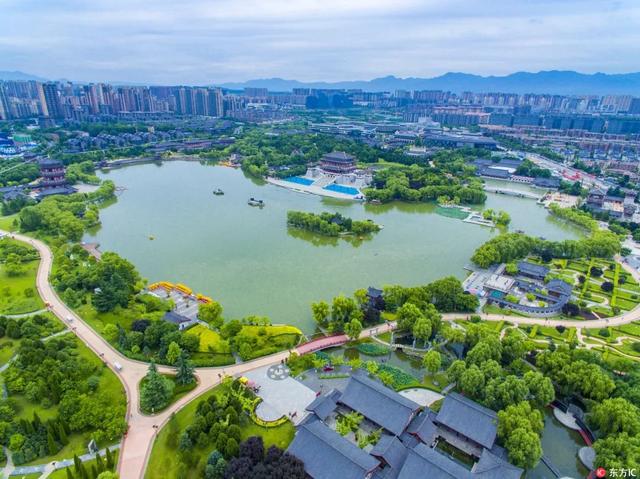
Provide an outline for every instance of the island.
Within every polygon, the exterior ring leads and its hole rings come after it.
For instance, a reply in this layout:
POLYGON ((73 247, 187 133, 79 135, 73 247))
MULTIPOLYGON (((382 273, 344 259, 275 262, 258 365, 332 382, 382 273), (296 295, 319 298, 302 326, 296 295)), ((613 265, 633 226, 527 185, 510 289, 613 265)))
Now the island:
POLYGON ((332 213, 324 212, 319 214, 299 211, 288 211, 287 216, 287 224, 293 227, 300 228, 315 233, 327 236, 335 237, 343 235, 352 235, 361 236, 379 232, 383 227, 370 220, 354 220, 344 216, 339 213, 332 213))

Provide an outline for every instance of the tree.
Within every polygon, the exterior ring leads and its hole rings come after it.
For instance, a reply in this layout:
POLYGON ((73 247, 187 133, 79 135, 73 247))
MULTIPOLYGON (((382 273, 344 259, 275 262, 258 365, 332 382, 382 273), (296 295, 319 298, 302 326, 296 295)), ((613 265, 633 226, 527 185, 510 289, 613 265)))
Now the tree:
POLYGON ((223 323, 222 313, 223 309, 219 303, 215 301, 212 301, 208 303, 200 303, 198 307, 198 318, 203 321, 207 322, 209 325, 215 329, 219 329, 223 323))
POLYGON ((149 370, 146 376, 140 392, 140 404, 143 410, 152 412, 162 408, 168 404, 173 394, 174 385, 172 381, 158 373, 153 361, 150 365, 149 370))
POLYGON ((118 337, 119 331, 118 327, 114 324, 110 323, 103 328, 102 333, 105 338, 108 341, 112 343, 115 342, 118 337))
POLYGON ((182 385, 190 384, 195 381, 194 370, 193 366, 187 357, 186 353, 182 352, 179 357, 176 363, 177 372, 176 375, 176 383, 182 385))
POLYGON ((500 361, 502 352, 502 349, 499 340, 494 338, 486 337, 475 345, 468 353, 466 358, 467 364, 472 364, 479 365, 486 361, 491 360, 500 361))
POLYGON ((543 407, 552 402, 555 397, 555 391, 551 379, 536 371, 529 371, 523 375, 524 382, 529 390, 530 400, 538 407, 543 407))
POLYGON ((328 303, 324 301, 319 301, 311 305, 313 317, 316 322, 317 323, 322 326, 326 326, 327 320, 329 316, 330 312, 330 307, 328 303))
POLYGON ((424 317, 422 313, 419 308, 415 305, 411 303, 406 303, 397 309, 397 321, 398 329, 411 331, 413 327, 417 320, 424 317))
POLYGON ((596 454, 594 467, 602 467, 607 470, 618 469, 640 469, 640 436, 636 435, 631 436, 626 433, 622 433, 599 439, 593 444, 596 454))
POLYGON ((119 479, 118 473, 117 475, 116 473, 109 471, 104 471, 99 474, 96 479, 119 479))
POLYGON ((522 402, 529 396, 529 390, 523 379, 521 379, 513 375, 509 375, 505 378, 495 378, 489 381, 485 389, 485 394, 486 402, 494 409, 503 409, 510 405, 522 402))
POLYGON ((451 364, 447 370, 447 379, 452 383, 458 383, 466 369, 466 363, 462 360, 454 360, 451 364))
POLYGON ((483 373, 476 365, 472 365, 465 370, 460 376, 459 385, 462 390, 469 395, 475 397, 479 397, 485 385, 485 378, 483 373))
POLYGON ((180 346, 176 342, 172 341, 169 345, 166 355, 166 359, 168 363, 172 365, 176 363, 180 357, 182 353, 180 346))
POLYGON ((514 331, 505 336, 502 341, 502 362, 505 364, 509 364, 517 359, 522 359, 526 353, 527 347, 525 341, 520 334, 519 335, 514 331))
POLYGON ((426 353, 423 359, 423 365, 432 375, 436 373, 440 370, 442 359, 440 353, 437 351, 432 349, 426 353))
POLYGON ((618 397, 619 398, 606 399, 601 403, 595 406, 591 415, 590 420, 600 432, 602 436, 621 433, 626 433, 633 436, 634 435, 640 434, 640 410, 636 406, 625 399, 618 397))
POLYGON ((415 339, 421 340, 424 344, 428 341, 431 336, 432 332, 432 327, 430 321, 424 317, 420 317, 414 322, 412 329, 412 333, 415 339))
POLYGON ((353 319, 345 325, 344 330, 348 337, 352 340, 358 339, 363 328, 362 323, 357 319, 353 319))
POLYGON ((541 434, 544 427, 544 422, 542 414, 539 410, 532 408, 529 402, 524 401, 517 404, 507 406, 507 408, 498 412, 498 422, 497 433, 499 438, 506 440, 516 429, 521 428, 533 431, 537 434, 541 434))
POLYGON ((537 434, 530 430, 522 428, 518 428, 508 437, 505 443, 505 448, 507 449, 510 462, 519 467, 530 469, 536 466, 542 456, 542 450, 540 438, 537 434))
POLYGON ((612 292, 614 288, 614 287, 613 283, 609 281, 604 281, 600 286, 603 291, 608 292, 612 292))

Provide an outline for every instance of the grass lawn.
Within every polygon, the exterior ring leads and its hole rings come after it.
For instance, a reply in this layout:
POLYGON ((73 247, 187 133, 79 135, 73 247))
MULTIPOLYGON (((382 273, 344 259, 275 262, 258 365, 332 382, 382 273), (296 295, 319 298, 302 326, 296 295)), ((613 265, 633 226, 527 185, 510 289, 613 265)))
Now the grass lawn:
MULTIPOLYGON (((66 467, 62 469, 59 469, 51 473, 48 477, 48 479, 67 479, 66 467)), ((94 460, 86 461, 83 463, 87 471, 90 471, 93 465, 96 464, 96 459, 92 459, 94 460)), ((114 458, 114 464, 117 465, 119 451, 111 451, 114 458)), ((74 466, 70 466, 75 473, 74 466)))
MULTIPOLYGON (((150 411, 142 409, 144 413, 150 415, 159 413, 165 409, 185 395, 190 391, 194 389, 197 385, 196 381, 186 385, 181 385, 177 383, 175 379, 175 375, 169 374, 163 374, 161 375, 171 380, 174 384, 174 388, 173 395, 168 403, 162 408, 157 410, 153 413, 150 411)), ((141 388, 147 381, 146 377, 140 381, 139 388, 141 388)))
POLYGON ((15 215, 5 216, 0 216, 0 229, 6 231, 15 231, 16 229, 13 224, 15 219, 17 219, 18 215, 14 214, 15 215))
POLYGON ((19 340, 11 339, 6 336, 0 339, 0 366, 1 366, 8 362, 10 358, 14 355, 19 346, 19 340))
MULTIPOLYGON (((118 378, 108 367, 104 366, 101 360, 81 342, 77 341, 78 346, 76 350, 80 359, 99 368, 96 373, 100 378, 97 394, 109 397, 112 403, 127 404, 123 386, 118 378)), ((72 458, 74 454, 80 455, 87 452, 87 445, 92 435, 91 431, 69 434, 69 443, 54 455, 38 458, 24 465, 43 464, 55 460, 72 458)), ((11 396, 17 403, 19 411, 17 415, 18 418, 32 419, 35 411, 43 421, 57 416, 58 409, 56 405, 46 409, 40 405, 32 403, 22 396, 11 396)), ((101 448, 108 444, 99 444, 101 448)))
MULTIPOLYGON (((160 431, 154 443, 145 475, 145 479, 177 479, 180 471, 177 450, 180 433, 193 422, 198 403, 212 395, 218 395, 224 392, 225 386, 220 385, 183 407, 160 431)), ((282 448, 286 447, 292 439, 295 432, 293 425, 289 422, 281 426, 273 428, 263 428, 256 425, 246 416, 241 424, 242 438, 258 435, 262 436, 265 444, 265 449, 274 444, 282 448)), ((210 451, 195 447, 194 451, 198 459, 197 464, 187 469, 181 477, 183 479, 201 479, 204 466, 210 451)))
POLYGON ((447 379, 446 373, 440 372, 432 376, 430 373, 425 374, 422 383, 425 386, 429 389, 439 392, 450 383, 447 379), (439 384, 435 384, 434 380, 435 381, 439 384))
POLYGON ((21 314, 36 311, 44 308, 44 304, 37 292, 35 285, 35 279, 39 261, 23 262, 25 273, 19 276, 8 276, 3 265, 0 265, 0 314, 21 314))
POLYGON ((627 324, 623 325, 614 328, 621 332, 627 335, 636 336, 640 338, 640 324, 637 322, 627 324))
POLYGON ((388 344, 391 340, 392 333, 390 332, 386 332, 384 333, 378 334, 376 337, 381 340, 387 342, 388 344))
POLYGON ((227 354, 231 352, 231 348, 228 342, 222 338, 219 333, 201 324, 198 324, 188 330, 187 333, 200 337, 199 351, 205 353, 209 352, 227 354))
POLYGON ((624 340, 623 339, 622 345, 618 346, 619 345, 612 346, 616 350, 631 356, 638 357, 640 357, 640 352, 635 350, 632 345, 637 343, 636 341, 624 340))

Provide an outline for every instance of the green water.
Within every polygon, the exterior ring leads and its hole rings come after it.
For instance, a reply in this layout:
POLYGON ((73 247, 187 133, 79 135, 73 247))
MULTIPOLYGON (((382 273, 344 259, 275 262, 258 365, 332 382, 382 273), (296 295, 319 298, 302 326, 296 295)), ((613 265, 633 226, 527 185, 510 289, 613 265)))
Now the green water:
MULTIPOLYGON (((100 174, 125 188, 117 202, 101 211, 102 228, 85 236, 85 241, 99 242, 102 251, 113 250, 132 261, 150 282, 162 280, 182 283, 221 302, 227 318, 256 314, 269 316, 273 322, 294 324, 308 332, 314 330, 309 304, 320 299, 328 300, 340 293, 350 294, 357 288, 389 284, 418 285, 448 275, 465 276, 464 268, 475 248, 498 232, 435 214, 434 204, 411 204, 367 205, 324 198, 295 192, 246 178, 241 171, 223 167, 206 166, 191 162, 169 162, 161 166, 150 164, 133 166, 100 174), (368 241, 330 239, 286 227, 286 212, 292 209, 317 212, 336 211, 355 219, 370 218, 385 227, 368 241), (249 197, 263 199, 267 206, 261 209, 246 205, 249 197), (213 196, 212 189, 224 189, 225 196, 213 196)), ((579 232, 551 217, 535 201, 490 194, 486 207, 506 210, 512 217, 512 228, 553 239, 576 237, 579 232)))
MULTIPOLYGON (((551 409, 545 407, 545 425, 541 441, 544 455, 547 456, 564 477, 570 477, 576 479, 587 477, 589 471, 582 464, 578 456, 579 449, 585 445, 584 441, 578 432, 569 429, 563 426, 560 422, 556 420, 551 409)), ((526 474, 526 479, 555 479, 555 477, 549 468, 541 461, 537 466, 526 474)))

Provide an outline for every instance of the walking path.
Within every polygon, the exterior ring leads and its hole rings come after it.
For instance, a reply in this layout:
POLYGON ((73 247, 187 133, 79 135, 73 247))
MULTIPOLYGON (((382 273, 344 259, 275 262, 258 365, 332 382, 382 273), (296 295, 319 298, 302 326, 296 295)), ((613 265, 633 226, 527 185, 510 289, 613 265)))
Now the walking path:
POLYGON ((3 316, 10 319, 20 319, 30 317, 35 315, 44 313, 48 311, 47 309, 42 309, 38 310, 26 313, 16 314, 5 314, 1 316, 3 316))
MULTIPOLYGON (((222 374, 239 375, 258 368, 279 363, 290 355, 290 351, 284 351, 248 362, 222 368, 196 368, 195 373, 198 383, 197 387, 174 403, 162 412, 154 416, 147 416, 139 410, 139 397, 138 384, 147 372, 149 364, 127 358, 115 349, 59 298, 49 281, 53 260, 52 252, 46 244, 39 240, 19 234, 11 234, 12 238, 32 245, 40 253, 40 262, 36 278, 36 286, 42 300, 49 305, 49 310, 65 323, 69 324, 68 317, 73 319, 72 331, 81 340, 111 368, 121 380, 127 394, 127 420, 129 429, 122 443, 118 469, 121 479, 142 479, 156 434, 170 418, 174 414, 191 401, 220 383, 222 374), (114 362, 118 362, 123 368, 119 371, 114 369, 114 362)), ((621 325, 640 319, 640 307, 621 315, 603 320, 582 321, 578 320, 554 320, 493 314, 481 314, 481 318, 488 321, 506 321, 516 324, 542 324, 547 326, 584 327, 594 328, 621 325)), ((316 340, 296 347, 296 353, 302 354, 346 343, 348 339, 345 334, 316 340)), ((395 321, 363 330, 360 337, 364 338, 396 329, 395 321)), ((470 315, 452 313, 443 315, 443 319, 450 321, 457 319, 469 319, 470 315)), ((173 372, 173 368, 162 366, 157 368, 161 372, 173 372)), ((627 265, 622 264, 635 278, 639 275, 627 265)))
MULTIPOLYGON (((148 364, 140 361, 130 359, 124 356, 114 348, 59 298, 49 281, 53 260, 52 252, 46 244, 39 240, 19 234, 11 234, 13 238, 31 245, 39 252, 41 258, 36 278, 36 286, 42 300, 49 305, 49 310, 53 313, 64 323, 69 324, 68 318, 73 318, 71 330, 78 338, 107 364, 121 380, 127 396, 127 420, 129 429, 122 443, 118 469, 121 479, 142 479, 156 434, 170 418, 174 414, 187 404, 220 383, 222 375, 241 375, 254 369, 279 363, 290 355, 290 351, 283 351, 248 362, 220 368, 196 368, 195 373, 198 382, 198 386, 159 414, 152 416, 145 415, 139 409, 139 398, 138 383, 147 374, 148 364), (114 362, 118 362, 123 368, 119 371, 114 368, 114 362)), ((396 324, 386 324, 364 330, 360 337, 366 337, 393 329, 396 324)), ((322 338, 310 348, 321 349, 326 346, 322 338)), ((174 371, 174 368, 159 365, 158 370, 165 373, 174 371)), ((309 346, 303 345, 296 350, 300 354, 308 352, 309 346)))

